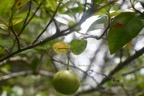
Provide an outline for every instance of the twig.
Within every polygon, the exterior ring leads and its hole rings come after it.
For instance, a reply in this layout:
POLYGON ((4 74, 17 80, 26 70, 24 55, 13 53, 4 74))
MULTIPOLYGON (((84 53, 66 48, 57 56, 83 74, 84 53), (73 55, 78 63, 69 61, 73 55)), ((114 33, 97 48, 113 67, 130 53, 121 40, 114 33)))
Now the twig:
MULTIPOLYGON (((84 22, 86 22, 84 21, 88 19, 86 18, 92 17, 90 16, 94 16, 92 15, 104 8, 116 2, 118 0, 113 0, 115 1, 111 1, 104 5, 99 8, 95 9, 91 9, 87 14, 84 14, 86 15, 82 17, 79 22, 78 22, 72 26, 64 30, 62 31, 64 31, 62 35, 63 35, 63 36, 71 33, 72 32, 74 31, 68 31, 71 30, 75 27, 83 23, 84 22)), ((95 38, 97 38, 96 36, 95 38)), ((107 29, 107 28, 106 27, 106 29, 107 29)), ((104 33, 103 32, 103 34, 104 34, 104 33)))
MULTIPOLYGON (((108 76, 110 76, 110 77, 117 73, 119 71, 124 67, 130 64, 130 62, 142 55, 144 52, 144 47, 138 51, 133 55, 131 56, 123 62, 122 62, 115 67, 109 74, 108 76)), ((104 78, 100 84, 98 85, 101 85, 105 83, 105 82, 109 80, 108 78, 104 78)))
POLYGON ((11 53, 7 55, 0 59, 0 62, 2 62, 7 59, 17 54, 26 50, 28 50, 34 48, 47 42, 55 39, 61 36, 62 35, 56 34, 52 35, 54 36, 49 37, 44 40, 32 45, 28 46, 24 48, 21 48, 21 49, 11 53))
POLYGON ((85 15, 87 6, 87 0, 85 0, 83 11, 83 13, 82 17, 85 15))
POLYGON ((135 72, 140 70, 140 69, 144 68, 144 66, 141 66, 132 70, 122 74, 124 76, 128 75, 129 74, 135 73, 135 72))
POLYGON ((38 73, 39 74, 43 76, 50 77, 52 77, 55 73, 50 72, 43 70, 39 70, 38 73))
MULTIPOLYGON (((75 66, 70 65, 68 66, 73 67, 81 71, 86 74, 88 75, 86 76, 90 76, 88 77, 92 78, 92 81, 93 79, 95 83, 98 84, 98 80, 97 82, 96 79, 88 74, 88 73, 79 68, 75 66)), ((51 59, 52 61, 56 61, 54 62, 60 63, 67 66, 68 65, 64 63, 64 62, 56 60, 52 58, 51 59)))
POLYGON ((13 78, 20 76, 22 76, 32 74, 32 71, 23 71, 19 72, 11 73, 10 74, 3 76, 0 77, 0 82, 3 81, 13 78))
POLYGON ((57 12, 59 7, 60 7, 61 3, 62 2, 60 2, 57 7, 51 18, 49 22, 43 30, 37 37, 33 42, 32 44, 36 43, 37 41, 46 30, 52 22, 57 12))
MULTIPOLYGON (((22 71, 20 72, 10 73, 6 75, 0 77, 0 82, 11 79, 12 78, 18 77, 21 76, 30 75, 34 73, 31 71, 22 71)), ((55 74, 44 70, 40 70, 39 69, 38 74, 48 77, 51 77, 55 74)))
MULTIPOLYGON (((112 79, 110 79, 110 78, 124 67, 130 64, 130 62, 142 55, 144 52, 144 47, 138 51, 133 55, 131 56, 123 62, 122 62, 115 67, 109 74, 109 75, 106 76, 98 85, 98 87, 102 86, 104 83, 112 79)), ((78 93, 79 95, 82 94, 96 91, 98 88, 96 87, 97 88, 90 89, 83 92, 78 93)))
POLYGON ((134 1, 130 0, 131 5, 135 12, 139 13, 144 16, 144 14, 135 8, 134 3, 134 1))
MULTIPOLYGON (((95 13, 94 11, 92 15, 92 12, 89 13, 89 14, 84 17, 86 18, 81 19, 80 22, 75 25, 71 27, 61 31, 62 32, 56 33, 50 37, 45 38, 42 42, 42 40, 39 42, 32 45, 30 45, 26 47, 11 53, 7 55, 0 59, 0 62, 2 62, 7 59, 17 54, 26 50, 28 50, 34 48, 43 44, 50 41, 62 36, 69 34, 71 33, 66 33, 67 31, 74 27, 78 24, 80 24, 86 20, 88 18, 94 14, 95 13)), ((112 1, 114 2, 111 2, 105 5, 101 8, 99 9, 101 9, 109 5, 114 3, 116 1, 112 1)))
MULTIPOLYGON (((99 51, 99 49, 97 49, 94 53, 94 55, 91 59, 90 57, 90 62, 86 72, 88 72, 92 66, 92 64, 94 61, 96 56, 99 51)), ((83 79, 83 81, 87 79, 87 74, 84 74, 82 81, 83 79)), ((100 46, 99 48, 101 48, 102 44, 102 42, 100 46)))
POLYGON ((21 30, 18 34, 18 36, 20 36, 26 27, 28 25, 35 15, 40 8, 41 6, 45 1, 46 0, 43 0, 39 5, 33 14, 28 21, 28 18, 30 14, 31 6, 31 2, 33 1, 30 1, 30 4, 28 13, 26 18, 24 22, 24 24, 21 30))
MULTIPOLYGON (((29 16, 31 11, 32 4, 32 0, 30 0, 28 12, 23 24, 23 28, 27 22, 29 16)), ((22 27, 21 32, 23 29, 22 27)))
POLYGON ((11 31, 15 37, 17 44, 18 50, 20 50, 20 45, 19 38, 13 29, 13 26, 11 24, 10 29, 11 31))
MULTIPOLYGON (((111 20, 110 15, 109 13, 108 16, 108 24, 104 31, 103 32, 100 36, 92 36, 94 35, 85 36, 84 39, 89 38, 93 38, 99 40, 106 34, 110 27, 111 20)), ((87 33, 87 35, 88 35, 88 34, 87 33)))
MULTIPOLYGON (((13 22, 14 10, 13 9, 15 4, 14 4, 11 9, 12 13, 11 11, 11 15, 9 19, 9 26, 8 27, 9 29, 15 37, 15 39, 17 43, 18 51, 20 48, 20 44, 19 39, 13 28, 13 22)), ((14 40, 14 42, 15 42, 15 41, 14 40)))

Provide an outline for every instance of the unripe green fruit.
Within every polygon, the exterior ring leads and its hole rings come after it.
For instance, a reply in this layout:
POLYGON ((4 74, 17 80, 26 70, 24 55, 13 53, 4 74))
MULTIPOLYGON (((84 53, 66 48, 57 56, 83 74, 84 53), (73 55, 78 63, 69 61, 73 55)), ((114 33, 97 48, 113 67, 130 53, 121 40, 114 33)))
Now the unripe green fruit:
POLYGON ((69 21, 68 24, 68 26, 72 26, 76 23, 73 21, 69 21))
POLYGON ((58 72, 54 75, 53 81, 53 85, 55 89, 59 92, 63 94, 69 95, 75 93, 78 89, 80 85, 80 80, 78 76, 73 71, 69 70, 62 70, 58 72))
MULTIPOLYGON (((80 31, 81 30, 81 26, 77 25, 78 26, 75 26, 73 30, 76 31, 80 31)), ((68 24, 68 26, 74 26, 72 25, 77 24, 73 21, 69 21, 68 24)))

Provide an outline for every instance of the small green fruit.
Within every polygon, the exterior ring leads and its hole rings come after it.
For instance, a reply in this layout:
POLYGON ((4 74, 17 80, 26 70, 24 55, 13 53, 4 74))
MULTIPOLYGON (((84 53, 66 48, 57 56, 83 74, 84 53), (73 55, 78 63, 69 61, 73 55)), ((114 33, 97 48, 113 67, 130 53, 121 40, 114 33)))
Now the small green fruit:
MULTIPOLYGON (((74 27, 73 31, 80 31, 81 30, 81 26, 79 25, 78 25, 74 27)), ((76 24, 77 23, 73 21, 69 21, 68 23, 68 27, 69 25, 70 27, 76 24)))
POLYGON ((72 26, 76 23, 73 21, 69 21, 68 24, 68 26, 72 26))
POLYGON ((53 85, 55 89, 59 92, 63 94, 69 95, 75 93, 78 89, 80 85, 80 80, 78 76, 73 71, 69 70, 62 70, 58 72, 54 75, 53 81, 53 85))

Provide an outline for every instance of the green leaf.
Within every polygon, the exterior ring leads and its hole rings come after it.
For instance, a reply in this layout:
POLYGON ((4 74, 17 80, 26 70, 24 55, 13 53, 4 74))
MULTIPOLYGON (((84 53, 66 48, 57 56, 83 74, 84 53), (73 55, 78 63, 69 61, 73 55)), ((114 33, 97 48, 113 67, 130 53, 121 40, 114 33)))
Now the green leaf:
POLYGON ((109 29, 108 36, 108 44, 111 55, 112 54, 116 52, 120 49, 126 44, 130 41, 135 37, 136 37, 141 30, 142 30, 144 23, 143 24, 144 20, 143 22, 144 17, 133 12, 124 12, 115 17, 111 24, 110 31, 109 29))
POLYGON ((15 2, 15 0, 0 0, 0 17, 5 17, 3 18, 8 17, 9 14, 8 14, 10 11, 15 2))
POLYGON ((31 66, 30 66, 33 72, 35 72, 36 71, 39 64, 39 59, 40 58, 36 57, 32 60, 31 66))
POLYGON ((78 55, 80 54, 86 49, 87 45, 87 40, 83 40, 73 39, 70 44, 71 44, 71 49, 73 53, 73 54, 78 55))
POLYGON ((46 0, 50 7, 52 11, 55 11, 57 6, 57 4, 56 0, 46 0))

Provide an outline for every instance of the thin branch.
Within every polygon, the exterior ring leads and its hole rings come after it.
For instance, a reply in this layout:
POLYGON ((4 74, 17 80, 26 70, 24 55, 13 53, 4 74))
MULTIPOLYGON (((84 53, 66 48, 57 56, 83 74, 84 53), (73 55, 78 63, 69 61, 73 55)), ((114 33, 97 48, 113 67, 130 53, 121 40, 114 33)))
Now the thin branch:
POLYGON ((50 72, 43 70, 39 70, 38 73, 39 74, 43 76, 50 77, 52 77, 55 73, 50 72))
MULTIPOLYGON (((0 77, 0 82, 11 79, 17 77, 21 76, 30 75, 34 73, 31 71, 22 71, 20 72, 10 73, 6 75, 0 77)), ((44 70, 39 70, 38 73, 40 75, 48 77, 51 77, 55 74, 44 70)))
POLYGON ((0 62, 2 62, 7 59, 17 54, 26 50, 28 50, 34 48, 47 42, 55 39, 61 36, 57 34, 55 34, 52 36, 47 38, 43 41, 41 41, 33 45, 31 45, 16 51, 7 55, 0 59, 0 62))
MULTIPOLYGON (((69 34, 74 31, 70 31, 68 30, 72 30, 72 29, 86 21, 89 17, 94 16, 92 15, 104 8, 116 2, 118 0, 113 0, 115 1, 110 1, 106 4, 102 6, 101 7, 96 9, 92 9, 86 14, 84 14, 86 15, 82 17, 79 22, 78 22, 72 26, 64 30, 63 29, 63 34, 62 35, 64 36, 69 34)), ((107 28, 106 27, 106 29, 107 29, 107 28)), ((103 32, 103 34, 104 34, 104 33, 103 32)))
POLYGON ((134 10, 135 12, 139 13, 144 16, 144 14, 135 8, 134 3, 134 1, 130 0, 131 6, 134 10))
MULTIPOLYGON (((97 82, 96 79, 92 76, 91 76, 86 72, 79 68, 75 66, 69 65, 69 66, 77 69, 85 74, 87 74, 87 76, 88 76, 93 80, 94 80, 95 83, 98 84, 98 80, 97 82)), ((68 65, 63 62, 59 60, 59 61, 55 59, 51 58, 51 60, 55 62, 60 63, 67 66, 68 65)))
MULTIPOLYGON (((89 38, 93 38, 99 40, 106 34, 110 27, 111 20, 110 15, 109 13, 108 15, 108 24, 106 28, 104 29, 103 33, 99 36, 92 36, 94 35, 85 36, 84 39, 89 38)), ((84 35, 84 34, 83 33, 83 35, 84 35)), ((88 35, 88 34, 87 33, 87 35, 88 35)))
MULTIPOLYGON (((31 7, 30 7, 29 6, 29 11, 26 18, 23 26, 21 30, 18 34, 18 36, 20 36, 24 30, 34 17, 37 12, 45 1, 46 0, 43 0, 39 5, 29 20, 28 19, 30 12, 31 7), (26 21, 27 21, 27 22, 26 23, 26 21)), ((31 3, 30 5, 31 6, 31 3)))
POLYGON ((0 77, 0 82, 3 81, 13 78, 26 75, 32 74, 32 71, 22 71, 20 72, 10 73, 10 74, 3 76, 0 77))
POLYGON ((54 24, 55 24, 57 34, 59 31, 60 33, 60 29, 56 20, 54 19, 53 20, 54 24))
MULTIPOLYGON (((104 76, 110 80, 112 80, 114 83, 116 83, 118 86, 120 86, 127 96, 131 96, 126 88, 124 86, 122 83, 121 84, 119 80, 115 80, 115 78, 110 77, 104 74, 101 74, 102 75, 104 76)), ((100 74, 100 73, 99 73, 100 74)))
MULTIPOLYGON (((40 41, 40 42, 34 44, 26 47, 22 49, 16 51, 12 53, 7 55, 0 59, 0 62, 2 62, 7 59, 17 54, 26 50, 28 50, 34 48, 43 44, 50 41, 60 37, 69 34, 64 32, 66 32, 71 29, 69 28, 66 29, 61 31, 62 32, 57 33, 57 32, 53 35, 50 37, 45 38, 45 39, 40 41)), ((77 24, 81 24, 83 22, 88 18, 94 14, 95 13, 94 11, 92 15, 92 12, 89 13, 89 14, 84 17, 86 18, 82 18, 80 21, 80 22, 73 26, 71 28, 75 27, 77 24)), ((102 8, 99 9, 101 9, 107 6, 114 3, 115 1, 111 2, 110 2, 102 7, 102 8)), ((96 11, 97 13, 97 10, 96 11)))
POLYGON ((82 17, 86 14, 87 2, 87 0, 85 0, 83 11, 83 13, 82 17))
MULTIPOLYGON (((23 27, 24 27, 27 22, 29 16, 31 11, 32 4, 32 0, 30 0, 28 12, 23 24, 23 27)), ((23 29, 23 28, 22 28, 22 29, 23 29)))
POLYGON ((61 2, 60 2, 57 7, 55 11, 52 16, 51 20, 49 22, 43 30, 37 37, 33 42, 32 44, 36 43, 38 39, 39 39, 49 26, 52 22, 59 8, 61 4, 61 2))
POLYGON ((100 87, 106 82, 112 79, 110 79, 110 78, 119 71, 126 66, 130 64, 130 62, 131 62, 135 59, 136 59, 144 53, 144 47, 138 51, 133 55, 131 56, 123 62, 122 62, 115 67, 109 74, 110 75, 105 76, 105 78, 99 83, 98 87, 91 89, 87 90, 83 92, 78 93, 78 95, 86 93, 93 92, 99 89, 97 88, 100 87))
MULTIPOLYGON (((11 9, 11 14, 9 15, 11 15, 9 19, 9 23, 8 27, 10 31, 11 31, 14 36, 17 43, 18 51, 20 48, 20 46, 19 39, 13 28, 13 17, 15 13, 13 9, 15 4, 14 4, 11 9)), ((14 42, 15 42, 15 41, 14 40, 14 42)))
MULTIPOLYGON (((131 56, 123 62, 122 62, 115 67, 109 74, 108 76, 110 76, 110 77, 117 73, 119 71, 126 66, 130 64, 130 62, 142 55, 144 52, 144 47, 138 51, 133 55, 131 56)), ((104 78, 100 84, 98 85, 101 85, 105 83, 105 82, 109 80, 108 78, 104 78)))
MULTIPOLYGON (((100 51, 99 50, 98 48, 96 51, 95 49, 94 55, 91 59, 90 57, 90 62, 86 72, 90 72, 89 71, 91 72, 90 68, 91 68, 96 56, 98 55, 96 54, 100 51)), ((83 81, 87 79, 87 74, 84 74, 82 81, 83 79, 83 81)), ((100 49, 102 45, 102 42, 100 46, 99 44, 100 48, 99 46, 100 49)), ((92 69, 92 71, 93 71, 93 70, 92 69)))
POLYGON ((13 29, 13 26, 11 24, 10 29, 11 31, 15 37, 17 44, 18 50, 20 50, 20 43, 19 38, 13 29))
POLYGON ((144 69, 144 66, 141 66, 132 70, 122 74, 123 76, 127 76, 126 75, 134 73, 142 69, 143 67, 144 69))

